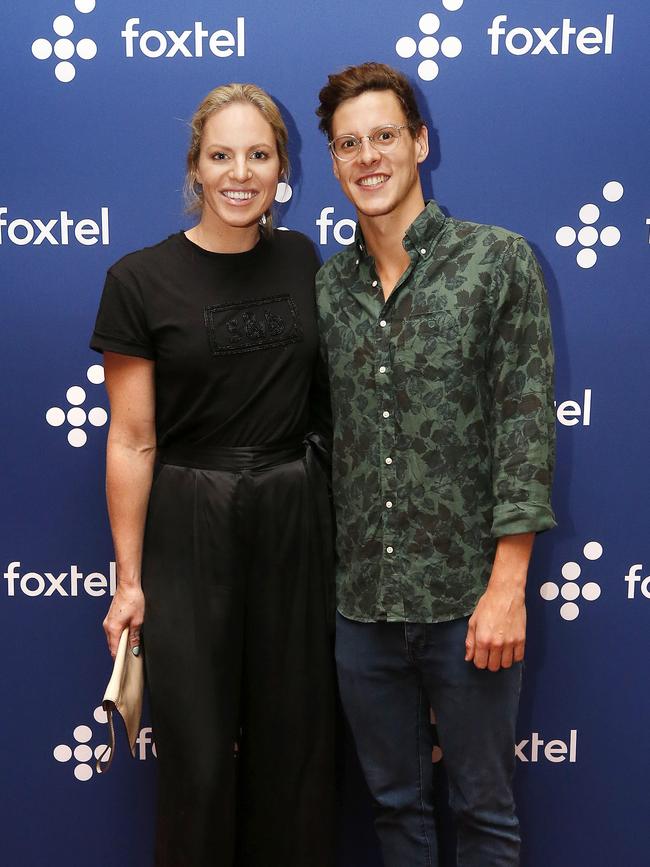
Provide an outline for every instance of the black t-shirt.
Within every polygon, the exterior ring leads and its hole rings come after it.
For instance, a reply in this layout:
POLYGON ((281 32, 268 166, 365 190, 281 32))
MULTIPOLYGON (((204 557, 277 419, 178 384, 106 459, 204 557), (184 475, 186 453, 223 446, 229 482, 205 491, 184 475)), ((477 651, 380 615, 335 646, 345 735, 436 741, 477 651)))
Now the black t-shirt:
POLYGON ((158 446, 255 446, 304 436, 310 425, 310 388, 318 363, 318 341, 313 282, 319 263, 312 242, 298 232, 275 231, 272 238, 261 238, 251 251, 229 254, 206 252, 180 232, 156 245, 125 256, 109 269, 90 346, 94 349, 155 360, 156 426, 158 446))

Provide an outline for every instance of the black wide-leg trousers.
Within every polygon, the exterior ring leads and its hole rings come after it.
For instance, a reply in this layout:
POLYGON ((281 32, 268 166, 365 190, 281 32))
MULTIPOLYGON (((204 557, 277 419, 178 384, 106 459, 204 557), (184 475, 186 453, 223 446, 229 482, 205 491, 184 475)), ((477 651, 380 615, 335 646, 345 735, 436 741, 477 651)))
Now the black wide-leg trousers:
POLYGON ((155 867, 332 867, 334 843, 334 752, 335 698, 332 623, 332 532, 325 473, 317 461, 313 443, 282 447, 165 453, 151 492, 143 559, 143 582, 146 604, 144 631, 145 658, 159 768, 159 802, 155 867))

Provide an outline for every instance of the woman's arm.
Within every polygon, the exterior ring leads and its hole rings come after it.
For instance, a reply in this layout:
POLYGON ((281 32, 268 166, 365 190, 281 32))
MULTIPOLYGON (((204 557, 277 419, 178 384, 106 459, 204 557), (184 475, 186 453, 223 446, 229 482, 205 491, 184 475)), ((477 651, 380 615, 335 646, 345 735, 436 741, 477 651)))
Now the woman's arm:
POLYGON ((103 624, 111 654, 115 656, 122 630, 129 626, 131 647, 139 645, 140 629, 144 616, 144 598, 140 583, 143 539, 146 515, 152 480, 156 446, 155 423, 154 361, 105 351, 104 362, 107 388, 111 411, 111 421, 108 435, 106 485, 108 509, 114 546, 118 582, 116 592, 103 624))

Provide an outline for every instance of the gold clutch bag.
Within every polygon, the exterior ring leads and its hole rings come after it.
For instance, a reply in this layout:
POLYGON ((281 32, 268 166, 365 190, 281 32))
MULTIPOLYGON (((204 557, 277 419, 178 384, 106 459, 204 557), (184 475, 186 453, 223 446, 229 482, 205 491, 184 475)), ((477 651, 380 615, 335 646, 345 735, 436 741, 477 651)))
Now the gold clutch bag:
POLYGON ((98 773, 104 773, 110 768, 115 752, 114 712, 117 711, 121 716, 125 726, 131 753, 135 758, 135 748, 140 726, 144 686, 144 669, 142 652, 138 657, 134 655, 129 645, 129 631, 126 627, 122 633, 115 659, 112 674, 104 695, 102 706, 106 712, 109 729, 109 744, 102 754, 97 758, 96 767, 98 773))

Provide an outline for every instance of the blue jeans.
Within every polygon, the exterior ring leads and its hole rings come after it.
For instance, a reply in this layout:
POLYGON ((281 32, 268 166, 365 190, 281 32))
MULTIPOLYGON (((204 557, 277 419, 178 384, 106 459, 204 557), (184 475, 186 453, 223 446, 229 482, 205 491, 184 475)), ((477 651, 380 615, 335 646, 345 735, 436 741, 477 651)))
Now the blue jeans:
POLYGON ((521 664, 491 673, 464 661, 467 618, 436 624, 388 623, 360 623, 337 614, 336 655, 342 701, 375 808, 375 824, 382 850, 385 867, 434 867, 438 865, 433 809, 432 735, 429 708, 433 708, 449 784, 450 806, 456 821, 458 867, 516 867, 519 863, 520 837, 512 790, 516 720, 521 682, 521 664))

